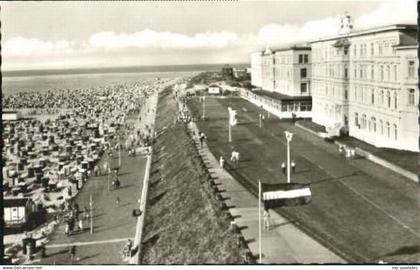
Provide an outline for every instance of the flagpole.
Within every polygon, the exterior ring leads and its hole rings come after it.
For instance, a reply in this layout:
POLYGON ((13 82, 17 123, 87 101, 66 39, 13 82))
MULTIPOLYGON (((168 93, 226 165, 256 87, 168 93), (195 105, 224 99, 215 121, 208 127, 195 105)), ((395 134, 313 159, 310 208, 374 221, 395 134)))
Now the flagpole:
POLYGON ((288 162, 287 167, 287 183, 290 183, 290 142, 291 141, 287 140, 287 164, 288 162))
POLYGON ((261 234, 262 234, 261 229, 261 184, 260 179, 258 183, 259 191, 259 200, 258 204, 259 222, 259 263, 262 264, 262 251, 261 234))

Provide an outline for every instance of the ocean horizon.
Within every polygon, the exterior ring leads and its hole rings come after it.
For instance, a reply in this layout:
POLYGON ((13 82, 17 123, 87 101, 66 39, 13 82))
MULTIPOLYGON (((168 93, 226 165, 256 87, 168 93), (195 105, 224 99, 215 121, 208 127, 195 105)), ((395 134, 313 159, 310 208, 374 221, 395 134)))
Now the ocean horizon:
MULTIPOLYGON (((126 66, 93 68, 83 68, 61 69, 53 69, 23 70, 6 70, 2 71, 2 77, 17 77, 40 76, 55 75, 78 74, 94 74, 117 73, 137 73, 160 72, 172 72, 195 71, 208 71, 219 70, 227 64, 193 64, 189 65, 164 65, 142 66, 126 66)), ((245 63, 234 63, 229 65, 233 67, 242 68, 249 66, 249 64, 245 63)))
MULTIPOLYGON (((137 81, 159 77, 164 77, 169 78, 187 76, 193 72, 216 71, 220 70, 225 64, 214 64, 210 65, 182 65, 160 66, 115 67, 111 68, 77 69, 36 70, 2 71, 2 94, 7 96, 21 92, 44 92, 49 90, 64 89, 81 89, 95 87, 99 87, 113 84, 137 82, 137 81)), ((245 67, 245 64, 232 64, 231 67, 245 67)))

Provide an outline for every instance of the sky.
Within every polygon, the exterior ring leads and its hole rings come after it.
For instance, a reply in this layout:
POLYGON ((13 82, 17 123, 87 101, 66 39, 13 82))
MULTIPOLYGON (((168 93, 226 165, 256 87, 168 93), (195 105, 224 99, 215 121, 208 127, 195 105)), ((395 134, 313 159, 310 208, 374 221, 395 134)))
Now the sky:
POLYGON ((417 24, 416 0, 372 1, 253 1, 240 0, 236 1, 171 1, 109 2, 103 1, 13 2, 1 1, 1 22, 2 70, 54 69, 126 66, 193 64, 211 64, 244 63, 249 62, 249 54, 269 46, 275 48, 337 34, 339 26, 339 16, 346 11, 351 15, 355 30, 398 23, 417 24))

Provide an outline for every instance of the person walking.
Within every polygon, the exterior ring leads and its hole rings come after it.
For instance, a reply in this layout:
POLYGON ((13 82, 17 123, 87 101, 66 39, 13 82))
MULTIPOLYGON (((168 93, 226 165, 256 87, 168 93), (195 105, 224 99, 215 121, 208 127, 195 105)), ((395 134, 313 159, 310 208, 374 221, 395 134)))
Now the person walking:
POLYGON ((73 263, 75 258, 76 252, 76 246, 74 245, 72 246, 71 246, 69 251, 71 259, 71 263, 73 263))
POLYGON ((200 143, 202 149, 203 147, 204 140, 206 139, 206 138, 205 134, 202 132, 201 131, 200 135, 199 139, 200 137, 200 143))
POLYGON ((223 157, 224 156, 220 156, 219 163, 220 167, 223 168, 224 168, 224 165, 225 161, 223 157))
POLYGON ((292 159, 291 164, 292 172, 295 173, 295 171, 296 165, 294 161, 292 159))
POLYGON ((41 258, 45 258, 46 256, 46 248, 44 240, 43 242, 42 240, 40 248, 41 250, 41 258))
POLYGON ((83 225, 83 220, 81 219, 78 220, 78 225, 80 232, 83 232, 83 228, 84 230, 83 225))
POLYGON ((268 209, 264 209, 263 220, 264 218, 264 228, 267 230, 271 229, 270 228, 270 216, 269 211, 268 209))
POLYGON ((85 206, 84 209, 84 217, 87 221, 89 218, 90 217, 88 208, 85 206))
POLYGON ((239 152, 238 152, 235 150, 233 150, 231 154, 231 160, 234 164, 236 166, 238 165, 239 159, 239 152))
POLYGON ((65 235, 69 236, 70 228, 70 226, 69 221, 66 221, 65 226, 65 235))
POLYGON ((119 205, 120 203, 120 199, 117 195, 116 200, 116 204, 119 205))

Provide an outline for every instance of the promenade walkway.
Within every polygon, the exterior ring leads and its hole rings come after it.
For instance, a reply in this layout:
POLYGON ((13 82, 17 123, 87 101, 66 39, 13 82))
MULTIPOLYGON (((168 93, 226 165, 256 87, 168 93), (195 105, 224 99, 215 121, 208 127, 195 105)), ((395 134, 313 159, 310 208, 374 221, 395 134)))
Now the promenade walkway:
MULTIPOLYGON (((135 157, 130 157, 126 151, 121 151, 121 166, 119 174, 119 178, 122 184, 120 189, 108 191, 108 175, 92 176, 80 192, 75 200, 81 207, 89 207, 90 195, 93 200, 93 225, 94 233, 90 234, 89 221, 84 221, 84 231, 78 232, 71 236, 64 236, 64 225, 59 226, 46 245, 47 257, 41 260, 35 260, 31 263, 53 264, 136 264, 137 255, 130 259, 122 257, 122 250, 128 239, 136 243, 141 231, 141 219, 132 216, 132 210, 139 208, 139 199, 141 199, 143 187, 143 180, 146 175, 147 157, 143 155, 144 151, 139 151, 135 157), (76 246, 76 259, 71 261, 68 250, 72 245, 76 246), (118 197, 119 203, 116 203, 118 197)), ((126 123, 134 126, 135 130, 139 128, 145 132, 149 129, 153 130, 157 93, 154 93, 146 100, 140 111, 141 118, 136 117, 127 119, 126 123)), ((99 165, 100 167, 107 160, 106 153, 99 165)), ((114 159, 118 159, 118 154, 114 152, 114 159)))
MULTIPOLYGON (((271 226, 270 230, 263 230, 261 239, 262 241, 262 263, 267 264, 292 264, 297 263, 301 264, 318 263, 346 263, 344 260, 314 240, 274 211, 270 211, 270 220, 271 226)), ((255 258, 259 258, 258 198, 253 195, 220 166, 217 160, 210 151, 205 141, 201 149, 199 138, 195 136, 194 139, 199 152, 207 167, 211 176, 214 181, 236 224, 240 230, 247 244, 255 258)), ((190 123, 189 128, 194 134, 198 134, 198 130, 195 123, 190 123)))

